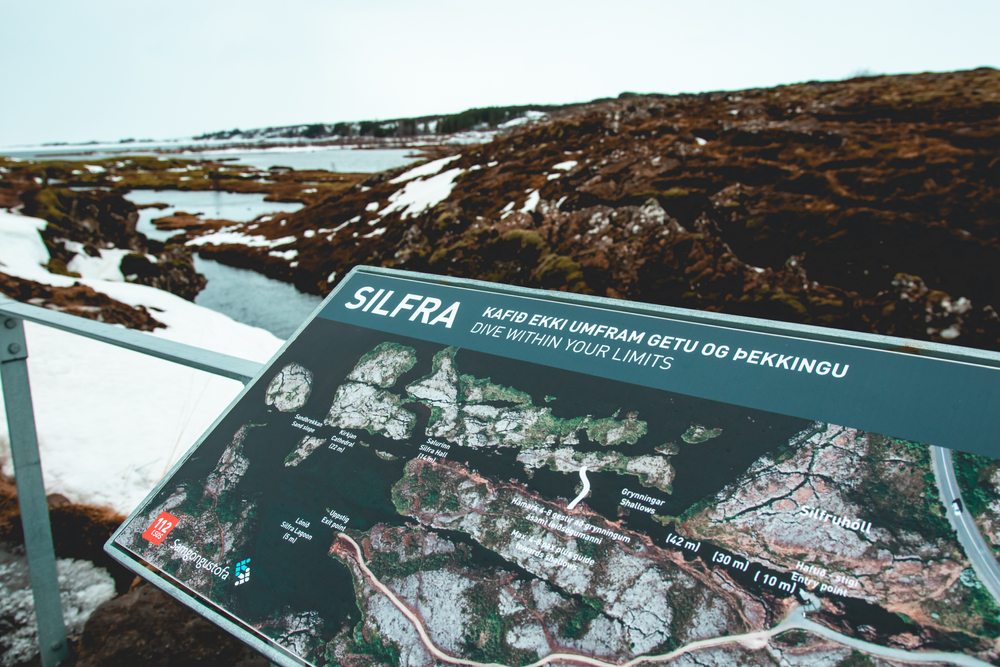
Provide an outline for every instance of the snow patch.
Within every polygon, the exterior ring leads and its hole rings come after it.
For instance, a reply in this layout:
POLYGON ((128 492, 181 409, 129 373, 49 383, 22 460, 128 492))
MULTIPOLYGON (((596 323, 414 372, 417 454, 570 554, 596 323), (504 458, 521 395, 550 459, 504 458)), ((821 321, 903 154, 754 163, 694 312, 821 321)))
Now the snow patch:
POLYGON ((83 278, 121 282, 125 280, 120 268, 121 261, 126 255, 131 254, 131 250, 113 248, 111 249, 99 249, 100 257, 92 257, 84 252, 80 252, 66 265, 69 271, 79 273, 83 278))
MULTIPOLYGON (((223 378, 79 336, 28 322, 24 324, 31 353, 28 360, 37 430, 47 492, 62 494, 74 502, 105 506, 127 515, 210 425, 243 387, 238 381, 223 378)), ((133 283, 53 275, 43 268, 50 258, 39 234, 46 222, 0 210, 0 271, 53 286, 72 286, 76 281, 133 307, 143 306, 168 328, 145 334, 259 362, 267 361, 283 342, 265 330, 244 325, 168 292, 133 283)), ((5 410, 0 406, 0 468, 12 475, 5 410)))
POLYGON ((461 154, 435 160, 409 170, 389 181, 392 184, 397 184, 420 177, 436 175, 447 165, 461 157, 461 154))
POLYGON ((540 195, 537 190, 531 192, 528 197, 525 203, 521 209, 520 208, 521 212, 526 212, 535 211, 540 201, 540 195))
MULTIPOLYGON (((43 267, 51 258, 39 233, 49 224, 45 220, 19 215, 0 209, 0 271, 23 278, 54 285, 48 278, 52 275, 43 267)), ((65 286, 72 285, 73 279, 64 276, 65 280, 57 284, 65 286)))
POLYGON ((416 215, 438 204, 450 195, 454 186, 454 182, 465 170, 455 168, 426 179, 409 181, 404 188, 393 193, 389 198, 389 206, 380 213, 383 217, 391 213, 399 211, 403 219, 411 215, 416 215))
POLYGON ((236 228, 224 228, 216 232, 195 238, 186 242, 187 246, 216 245, 224 245, 228 244, 243 245, 250 247, 267 247, 271 248, 295 242, 298 237, 288 236, 273 240, 259 235, 249 235, 231 230, 236 228))
POLYGON ((548 115, 543 112, 529 110, 525 112, 524 116, 519 117, 498 125, 498 129, 507 129, 521 125, 544 118, 548 115))
MULTIPOLYGON (((38 653, 38 633, 26 556, 2 552, 0 556, 0 618, 4 619, 5 631, 0 638, 0 664, 11 665, 26 662, 38 653)), ((84 625, 96 608, 116 595, 114 581, 107 571, 86 560, 58 559, 56 564, 61 604, 66 628, 69 635, 80 635, 84 625)))

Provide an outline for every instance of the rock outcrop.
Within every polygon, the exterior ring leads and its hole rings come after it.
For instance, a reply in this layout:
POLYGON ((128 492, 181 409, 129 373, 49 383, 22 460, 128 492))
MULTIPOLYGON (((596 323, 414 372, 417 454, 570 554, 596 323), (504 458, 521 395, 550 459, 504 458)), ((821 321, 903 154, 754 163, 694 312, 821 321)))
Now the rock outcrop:
MULTIPOLYGON (((74 259, 101 257, 102 251, 124 250, 119 263, 119 269, 125 281, 146 285, 173 293, 192 302, 208 281, 194 270, 191 250, 182 245, 165 243, 148 238, 136 230, 138 208, 116 192, 100 190, 80 191, 49 185, 18 171, 0 174, 0 207, 17 208, 26 215, 43 219, 49 223, 41 234, 51 258, 46 268, 52 273, 79 277, 74 270, 74 259)), ((3 292, 20 300, 18 292, 7 287, 3 292)))
POLYGON ((89 619, 80 640, 76 667, 122 667, 142 664, 152 667, 174 665, 225 667, 268 667, 268 660, 149 584, 141 583, 125 595, 105 603, 89 619))
POLYGON ((12 299, 90 319, 110 324, 122 324, 128 328, 146 331, 164 327, 162 323, 155 319, 145 306, 132 306, 114 299, 85 285, 78 284, 68 287, 53 286, 13 276, 0 272, 0 292, 12 299))

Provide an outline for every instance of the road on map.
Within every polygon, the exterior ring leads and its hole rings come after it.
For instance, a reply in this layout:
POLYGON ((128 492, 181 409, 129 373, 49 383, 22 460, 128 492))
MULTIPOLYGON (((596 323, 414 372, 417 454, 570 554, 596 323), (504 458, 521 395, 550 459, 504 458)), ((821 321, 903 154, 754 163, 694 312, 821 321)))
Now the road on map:
POLYGON ((956 515, 953 510, 952 502, 957 499, 961 500, 961 494, 955 475, 951 450, 932 446, 932 462, 939 491, 950 521, 978 577, 996 601, 1000 604, 1000 566, 978 529, 963 499, 961 513, 956 515))

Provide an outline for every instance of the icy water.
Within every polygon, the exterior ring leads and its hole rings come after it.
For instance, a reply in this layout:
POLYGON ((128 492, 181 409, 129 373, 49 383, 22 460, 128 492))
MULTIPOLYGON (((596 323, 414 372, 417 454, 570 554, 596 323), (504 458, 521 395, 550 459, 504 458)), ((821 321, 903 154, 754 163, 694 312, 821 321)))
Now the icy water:
MULTIPOLYGON (((195 299, 195 303, 226 315, 239 322, 265 329, 286 340, 321 301, 321 297, 300 292, 291 284, 269 278, 257 272, 232 267, 195 256, 195 269, 209 280, 208 285, 195 299)), ((293 212, 303 207, 299 203, 264 202, 264 195, 221 192, 213 191, 135 190, 125 196, 135 204, 166 203, 171 205, 165 209, 140 209, 137 230, 153 239, 164 241, 177 232, 157 229, 151 220, 182 211, 212 219, 247 221, 268 213, 293 212)))
POLYGON ((252 220, 267 213, 292 212, 302 209, 303 205, 299 203, 265 202, 263 193, 234 193, 217 191, 139 190, 133 190, 124 197, 137 205, 160 203, 169 204, 167 209, 152 208, 140 209, 139 214, 138 230, 150 238, 163 241, 177 232, 169 230, 159 230, 152 223, 153 219, 172 215, 181 210, 193 215, 199 214, 206 219, 221 219, 243 222, 252 220))
MULTIPOLYGON (((418 159, 412 149, 385 148, 375 149, 362 149, 331 147, 265 148, 247 150, 241 149, 205 150, 199 146, 192 146, 187 150, 165 156, 192 159, 225 160, 266 170, 273 166, 283 166, 298 170, 322 170, 361 173, 373 173, 405 165, 418 159)), ((136 145, 131 150, 119 145, 95 147, 82 146, 34 147, 19 149, 0 149, 0 154, 24 160, 57 159, 83 162, 111 157, 122 157, 128 155, 164 155, 153 151, 154 145, 136 145)), ((180 146, 171 145, 164 147, 175 148, 180 146)))
POLYGON ((235 163, 247 165, 266 170, 273 166, 285 166, 297 170, 323 170, 347 173, 374 173, 402 166, 416 160, 411 149, 348 149, 333 147, 318 149, 271 149, 248 151, 216 151, 183 153, 178 157, 196 159, 215 159, 236 158, 235 163))
POLYGON ((269 278, 257 272, 228 266, 215 261, 201 258, 195 255, 195 269, 208 279, 208 286, 195 298, 195 303, 225 315, 237 321, 265 329, 282 339, 287 339, 321 302, 323 297, 300 292, 291 284, 269 278))
MULTIPOLYGON (((195 303, 224 314, 237 321, 268 330, 280 338, 287 339, 321 301, 321 297, 300 292, 292 285, 249 270, 230 267, 217 262, 196 257, 195 266, 209 281, 208 286, 195 298, 195 303)), ((133 190, 125 197, 137 205, 163 203, 169 207, 140 209, 137 229, 150 238, 165 241, 176 232, 157 229, 151 220, 182 211, 209 219, 223 219, 239 222, 248 221, 269 213, 292 212, 302 209, 302 204, 264 201, 264 194, 249 194, 212 191, 133 190)), ((320 150, 266 150, 193 154, 184 157, 238 157, 240 162, 266 169, 273 165, 291 166, 296 169, 323 169, 367 173, 398 167, 413 161, 410 150, 393 149, 359 150, 328 148, 320 150)))

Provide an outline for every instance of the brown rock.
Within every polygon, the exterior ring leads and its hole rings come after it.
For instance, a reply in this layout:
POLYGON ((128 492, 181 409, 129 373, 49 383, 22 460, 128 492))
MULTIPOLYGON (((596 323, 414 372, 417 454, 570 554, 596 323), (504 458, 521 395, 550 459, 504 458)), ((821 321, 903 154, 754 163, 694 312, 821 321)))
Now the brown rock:
POLYGON ((129 328, 148 331, 166 326, 155 319, 144 306, 135 307, 118 301, 89 287, 78 283, 68 287, 57 287, 19 278, 0 272, 0 292, 15 300, 110 324, 121 324, 129 328))
POLYGON ((151 585, 143 583, 128 593, 106 603, 97 609, 88 621, 80 639, 77 667, 131 667, 137 665, 171 667, 177 665, 215 667, 268 667, 269 661, 151 585))
MULTIPOLYGON (((135 576, 115 561, 103 551, 103 545, 126 518, 110 509, 74 503, 59 494, 53 494, 48 497, 50 521, 56 557, 87 560, 107 570, 115 581, 116 589, 119 593, 126 592, 135 576)), ((24 541, 15 483, 0 472, 0 542, 9 545, 22 545, 24 541)))
POLYGON ((101 250, 113 247, 133 251, 123 259, 120 269, 126 281, 146 285, 167 291, 192 301, 208 281, 194 270, 191 251, 181 245, 167 244, 147 238, 136 230, 138 208, 118 193, 98 190, 79 192, 64 188, 40 187, 33 181, 18 181, 15 173, 0 181, 8 187, 9 193, 23 209, 23 214, 47 220, 49 224, 41 233, 51 257, 49 268, 51 272, 72 275, 66 268, 77 252, 67 248, 67 241, 83 244, 82 252, 95 257, 101 250), (149 256, 155 257, 155 261, 150 261, 149 256))

